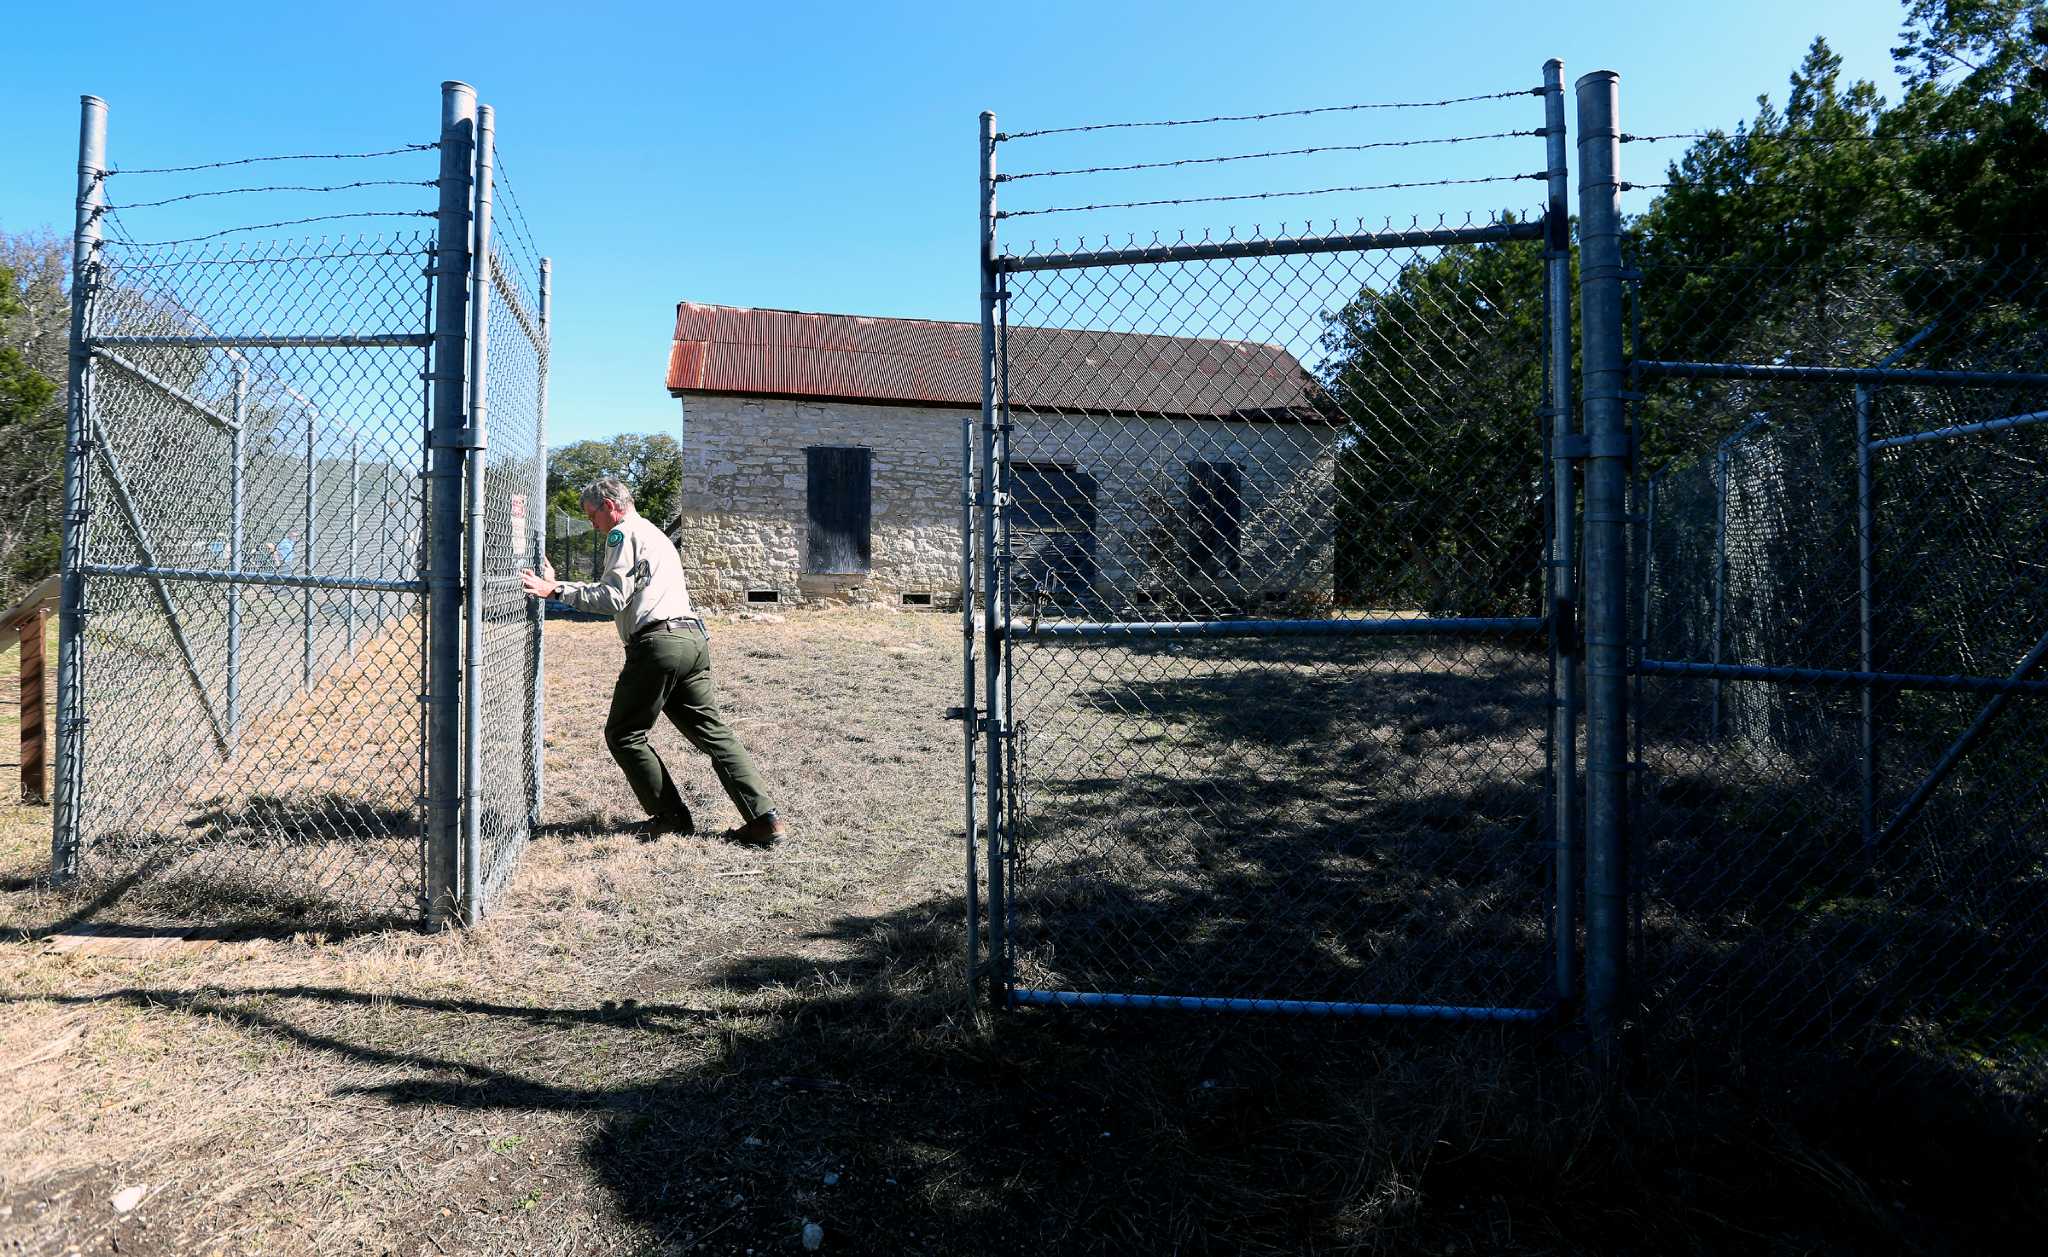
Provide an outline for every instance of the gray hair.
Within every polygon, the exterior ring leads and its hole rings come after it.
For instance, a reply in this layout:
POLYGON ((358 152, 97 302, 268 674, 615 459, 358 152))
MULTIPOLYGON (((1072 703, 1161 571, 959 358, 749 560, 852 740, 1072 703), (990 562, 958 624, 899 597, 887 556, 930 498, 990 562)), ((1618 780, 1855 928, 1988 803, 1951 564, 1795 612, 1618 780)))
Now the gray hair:
POLYGON ((627 510, 635 508, 631 490, 623 481, 615 477, 603 477, 589 484, 581 491, 580 502, 585 507, 609 502, 627 510))

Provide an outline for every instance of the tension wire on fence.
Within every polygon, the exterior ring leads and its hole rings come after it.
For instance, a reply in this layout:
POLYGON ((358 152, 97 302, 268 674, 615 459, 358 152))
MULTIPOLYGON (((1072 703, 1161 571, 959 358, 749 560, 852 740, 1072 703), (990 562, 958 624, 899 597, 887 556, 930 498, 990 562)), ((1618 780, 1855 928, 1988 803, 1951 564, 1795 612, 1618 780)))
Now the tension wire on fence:
POLYGON ((276 222, 244 225, 198 236, 170 240, 138 241, 125 238, 122 243, 139 248, 162 247, 206 241, 241 232, 322 222, 362 218, 411 217, 436 218, 435 211, 363 211, 316 216, 276 222))
POLYGON ((155 201, 130 203, 120 207, 133 210, 160 207, 192 200, 249 193, 291 192, 327 193, 367 187, 435 187, 436 180, 366 180, 337 185, 313 186, 309 185, 265 185, 197 192, 155 201))
POLYGON ((1341 186, 1280 192, 1235 194, 1054 207, 1035 209, 997 211, 996 218, 1015 218, 1060 213, 1115 209, 1274 199, 1341 193, 1479 184, 1548 179, 1546 171, 1522 174, 1472 178, 1341 186))
POLYGON ((1541 95, 1545 89, 1537 87, 1431 101, 1364 103, 1240 115, 1226 115, 1193 119, 1138 121, 1051 128, 1017 132, 1000 132, 994 137, 998 142, 1052 135, 1081 133, 1115 129, 1201 125, 1224 122, 1253 121, 1341 112, 1427 108, 1532 95, 1541 95))
POLYGON ((995 182, 1011 182, 1034 178, 1145 170, 1332 152, 1353 152, 1380 149, 1461 143, 1543 135, 1545 131, 1536 129, 1447 137, 1370 142, 1357 144, 1321 146, 1222 156, 1190 158, 1162 161, 996 175, 995 182))
POLYGON ((364 159, 438 149, 438 143, 431 142, 405 145, 391 149, 363 152, 290 154, 247 158, 175 167, 149 168, 121 168, 104 170, 102 175, 182 173, 277 161, 364 159))

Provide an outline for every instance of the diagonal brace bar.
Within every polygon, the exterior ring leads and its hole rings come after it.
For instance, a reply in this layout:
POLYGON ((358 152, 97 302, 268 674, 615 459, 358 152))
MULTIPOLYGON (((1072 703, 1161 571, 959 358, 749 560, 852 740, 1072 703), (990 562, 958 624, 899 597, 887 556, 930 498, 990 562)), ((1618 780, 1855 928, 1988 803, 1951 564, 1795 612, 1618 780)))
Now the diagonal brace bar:
MULTIPOLYGON (((181 617, 162 577, 152 573, 149 583, 164 614, 185 668, 204 709, 220 754, 225 758, 231 753, 222 721, 203 680, 181 617)), ((93 443, 108 474, 111 487, 145 565, 152 568, 156 567, 156 558, 145 527, 129 491, 114 451, 95 417, 89 424, 93 443)))
POLYGON ((101 346, 95 345, 90 351, 100 360, 139 380, 207 419, 224 432, 232 433, 240 429, 239 422, 164 380, 142 367, 101 346))
MULTIPOLYGON (((1984 704, 1971 724, 1947 749, 1941 758, 1887 822, 1875 841, 1880 845, 1912 821, 1936 789, 1982 738, 2003 711, 2012 695, 2012 690, 1995 694, 1984 704)), ((2014 683, 2024 681, 2048 656, 2048 634, 2043 635, 2007 678, 2014 683)))

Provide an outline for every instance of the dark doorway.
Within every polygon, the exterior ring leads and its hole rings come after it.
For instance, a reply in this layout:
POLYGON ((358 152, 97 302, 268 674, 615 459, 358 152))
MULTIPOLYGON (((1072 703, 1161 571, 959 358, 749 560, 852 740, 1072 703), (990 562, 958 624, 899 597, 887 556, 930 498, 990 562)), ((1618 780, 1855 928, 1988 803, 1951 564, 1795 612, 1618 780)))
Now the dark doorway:
POLYGON ((1049 601, 1069 601, 1091 595, 1096 579, 1096 480, 1067 463, 1013 463, 1010 468, 1011 516, 1011 547, 1018 560, 1017 575, 1021 594, 1049 601))
POLYGON ((807 447, 807 507, 808 529, 807 572, 823 574, 865 573, 871 568, 871 450, 865 447, 820 447, 807 447))

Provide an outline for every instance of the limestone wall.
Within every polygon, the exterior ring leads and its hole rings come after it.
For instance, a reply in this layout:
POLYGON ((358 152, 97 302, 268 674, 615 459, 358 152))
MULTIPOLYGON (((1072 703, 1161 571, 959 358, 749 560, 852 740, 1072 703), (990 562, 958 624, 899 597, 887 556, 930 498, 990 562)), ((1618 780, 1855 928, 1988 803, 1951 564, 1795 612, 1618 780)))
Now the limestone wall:
MULTIPOLYGON (((904 593, 931 593, 935 602, 956 601, 959 587, 960 449, 962 421, 979 422, 978 410, 693 395, 684 400, 682 520, 677 537, 693 595, 705 605, 744 602, 749 591, 777 590, 783 602, 830 599, 895 602, 904 593), (864 576, 805 574, 807 446, 864 446, 872 450, 872 569, 864 576)), ((1016 415, 1013 459, 1072 465, 1096 479, 1098 587, 1115 601, 1178 604, 1195 611, 1283 599, 1329 600, 1335 498, 1333 437, 1328 429, 1296 424, 1016 415), (1187 464, 1195 459, 1236 463, 1243 477, 1243 533, 1236 575, 1190 563, 1185 544, 1187 464)))

